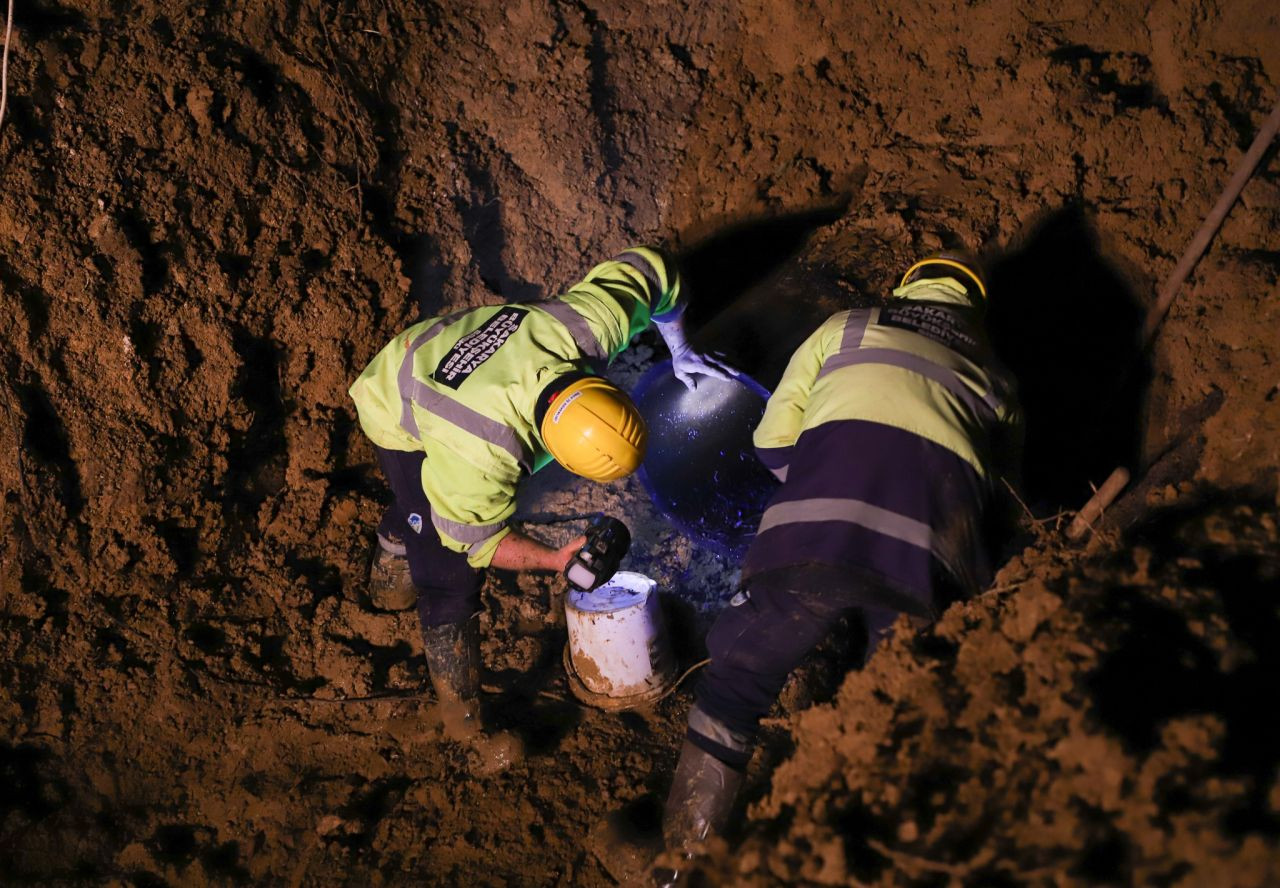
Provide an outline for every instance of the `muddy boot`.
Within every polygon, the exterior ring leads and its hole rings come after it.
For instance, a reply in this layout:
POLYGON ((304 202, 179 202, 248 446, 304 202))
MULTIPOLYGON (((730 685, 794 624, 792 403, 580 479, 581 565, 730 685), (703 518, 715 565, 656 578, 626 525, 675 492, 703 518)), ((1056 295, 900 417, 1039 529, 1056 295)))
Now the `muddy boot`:
POLYGON ((437 695, 438 712, 446 737, 469 747, 473 754, 473 765, 477 773, 485 775, 499 772, 522 760, 524 756, 523 744, 516 736, 507 732, 486 732, 481 723, 479 699, 481 662, 478 619, 474 617, 463 623, 444 625, 423 630, 424 650, 432 683, 437 695))
POLYGON ((411 580, 404 544, 379 533, 377 537, 378 543, 371 563, 367 591, 372 605, 383 610, 404 610, 414 606, 417 599, 417 591, 411 580))
MULTIPOLYGON (((709 838, 723 835, 742 779, 742 772, 728 765, 686 740, 683 746, 663 815, 663 834, 667 850, 686 860, 691 860, 700 853, 703 842, 709 838)), ((655 867, 651 873, 651 884, 663 888, 681 884, 682 868, 655 867)))

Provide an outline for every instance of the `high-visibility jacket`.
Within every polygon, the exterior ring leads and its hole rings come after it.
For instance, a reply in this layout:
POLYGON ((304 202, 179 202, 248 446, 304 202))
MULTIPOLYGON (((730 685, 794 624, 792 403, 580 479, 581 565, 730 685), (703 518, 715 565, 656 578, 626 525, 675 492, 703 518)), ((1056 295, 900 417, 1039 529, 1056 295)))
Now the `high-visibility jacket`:
POLYGON ((969 589, 980 578, 977 523, 996 476, 1009 471, 1021 438, 1013 381, 992 355, 982 323, 982 307, 959 280, 943 277, 916 281, 892 291, 895 298, 882 307, 844 311, 831 316, 795 351, 753 437, 761 461, 785 482, 766 510, 744 566, 744 578, 792 564, 831 564, 867 568, 928 608, 930 559, 938 560, 969 589))
POLYGON ((679 276, 673 263, 654 247, 635 247, 593 268, 582 281, 554 300, 473 308, 419 322, 399 334, 372 360, 350 389, 362 429, 374 444, 390 450, 425 451, 421 482, 431 506, 431 521, 443 544, 466 554, 472 566, 486 567, 509 527, 520 479, 552 461, 533 421, 537 398, 548 383, 571 371, 601 372, 651 321, 672 322, 682 310, 679 276))
POLYGON ((856 419, 889 425, 934 441, 961 457, 986 478, 997 455, 986 446, 994 426, 1004 425, 1014 432, 1021 421, 1016 404, 1012 379, 991 354, 981 321, 981 308, 970 304, 967 288, 952 278, 922 279, 892 291, 896 301, 883 307, 845 311, 831 316, 795 351, 752 439, 764 464, 785 480, 790 450, 802 432, 833 420, 856 419))

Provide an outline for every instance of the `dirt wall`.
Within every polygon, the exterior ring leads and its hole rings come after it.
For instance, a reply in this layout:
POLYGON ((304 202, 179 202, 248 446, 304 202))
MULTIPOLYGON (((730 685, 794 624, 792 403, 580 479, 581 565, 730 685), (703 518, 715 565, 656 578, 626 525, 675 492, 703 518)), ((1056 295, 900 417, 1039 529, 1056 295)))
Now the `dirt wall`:
MULTIPOLYGON (((1268 160, 1178 301, 1149 362, 1134 358, 1131 329, 1273 102, 1280 77, 1279 13, 1264 0, 1138 3, 590 4, 61 3, 18 0, 0 153, 0 325, 4 450, 0 457, 0 705, 5 779, 18 789, 0 804, 3 868, 17 881, 330 884, 410 881, 606 884, 579 837, 608 807, 661 790, 688 697, 677 694, 646 719, 585 713, 561 698, 557 588, 531 579, 494 579, 486 589, 487 662, 505 722, 524 731, 535 753, 523 771, 487 782, 469 779, 459 752, 431 732, 413 619, 374 610, 361 592, 371 530, 384 496, 344 390, 375 350, 423 310, 550 295, 612 250, 646 239, 692 249, 737 224, 791 218, 787 234, 714 254, 691 293, 709 337, 718 329, 767 375, 808 321, 841 301, 800 288, 781 297, 748 286, 801 245, 809 264, 839 274, 849 300, 881 293, 913 256, 957 241, 988 248, 1004 306, 994 320, 1026 380, 1036 510, 1079 503, 1101 468, 1191 442, 1191 456, 1171 482, 1142 492, 1142 504, 1175 502, 1195 489, 1274 495, 1280 410, 1275 371, 1280 174, 1268 160)), ((695 545, 660 527, 634 484, 590 491, 552 486, 530 508, 643 514, 649 563, 676 589, 707 602, 732 585, 733 566, 700 558, 695 545)), ((1092 627, 1065 621, 1062 645, 1092 627)))

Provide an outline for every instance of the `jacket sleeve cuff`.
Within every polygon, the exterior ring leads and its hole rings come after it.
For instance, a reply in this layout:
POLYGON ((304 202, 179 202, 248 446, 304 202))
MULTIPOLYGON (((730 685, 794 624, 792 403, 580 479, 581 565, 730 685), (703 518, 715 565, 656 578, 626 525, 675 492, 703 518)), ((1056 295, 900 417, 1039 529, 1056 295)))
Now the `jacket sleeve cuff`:
POLYGON ((682 302, 678 302, 675 306, 659 314, 652 315, 651 320, 657 324, 665 324, 678 322, 685 312, 686 304, 682 302))
POLYGON ((511 528, 506 526, 482 542, 472 545, 467 551, 467 561, 474 568, 481 569, 489 567, 493 557, 501 541, 511 532, 511 528))

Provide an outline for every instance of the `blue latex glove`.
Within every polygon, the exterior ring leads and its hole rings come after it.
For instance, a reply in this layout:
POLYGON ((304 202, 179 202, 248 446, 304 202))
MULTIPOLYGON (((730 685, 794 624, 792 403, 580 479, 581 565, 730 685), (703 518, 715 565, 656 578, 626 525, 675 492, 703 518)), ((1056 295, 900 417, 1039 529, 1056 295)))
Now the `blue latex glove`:
POLYGON ((728 381, 734 378, 734 372, 716 356, 701 354, 689 347, 680 352, 672 354, 672 367, 674 375, 689 389, 696 389, 697 383, 695 376, 702 375, 728 381))
POLYGON ((723 362, 720 356, 711 356, 697 352, 688 343, 683 320, 683 312, 671 321, 657 322, 656 326, 671 354, 674 375, 689 389, 696 389, 696 377, 702 375, 728 381, 734 378, 734 371, 723 362))

